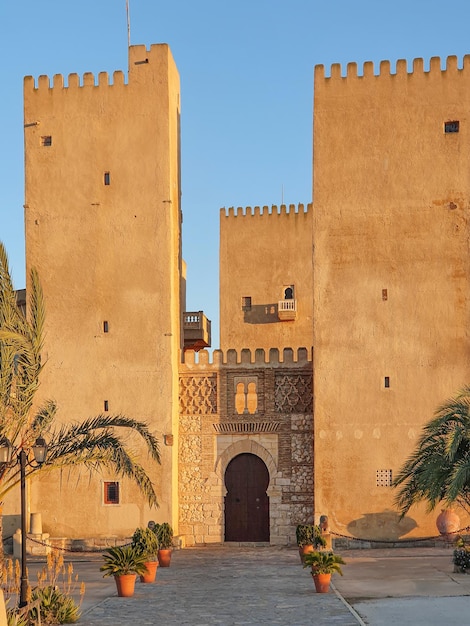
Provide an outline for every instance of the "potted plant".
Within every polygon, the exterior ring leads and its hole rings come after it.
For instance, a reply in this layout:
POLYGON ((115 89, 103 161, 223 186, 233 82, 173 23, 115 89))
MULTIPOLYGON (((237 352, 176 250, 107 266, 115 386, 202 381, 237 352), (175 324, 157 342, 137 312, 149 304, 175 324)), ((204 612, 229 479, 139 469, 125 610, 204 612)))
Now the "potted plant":
POLYGON ((320 527, 317 525, 307 525, 297 525, 296 530, 296 538, 300 556, 302 563, 304 554, 326 547, 326 541, 322 534, 320 527))
POLYGON ((103 576, 114 576, 119 597, 131 597, 134 593, 136 574, 140 575, 146 572, 145 560, 146 556, 131 545, 111 547, 105 550, 103 556, 105 563, 100 567, 100 571, 104 572, 103 576))
POLYGON ((327 593, 330 587, 331 575, 336 572, 343 576, 343 573, 340 566, 345 563, 341 556, 337 555, 330 551, 314 551, 304 555, 304 568, 310 567, 316 590, 319 593, 327 593))
POLYGON ((173 535, 173 528, 167 523, 165 522, 161 524, 155 524, 154 531, 157 537, 159 545, 158 554, 158 562, 161 567, 170 567, 172 549, 173 535))
POLYGON ((470 546, 466 544, 465 540, 460 536, 455 543, 455 548, 453 552, 453 556, 454 572, 459 573, 467 573, 467 571, 470 571, 470 546))
POLYGON ((156 577, 158 562, 157 557, 159 546, 158 538, 152 529, 139 527, 135 531, 132 538, 132 545, 141 553, 145 556, 145 563, 147 570, 146 574, 141 574, 140 577, 141 582, 146 583, 154 582, 156 577))

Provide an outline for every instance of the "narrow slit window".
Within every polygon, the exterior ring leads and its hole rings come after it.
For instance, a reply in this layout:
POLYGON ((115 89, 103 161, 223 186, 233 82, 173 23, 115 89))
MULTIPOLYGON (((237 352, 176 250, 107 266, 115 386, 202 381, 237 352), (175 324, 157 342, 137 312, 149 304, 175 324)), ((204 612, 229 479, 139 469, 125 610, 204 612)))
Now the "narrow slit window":
POLYGON ((104 410, 106 413, 109 409, 109 405, 108 400, 104 400, 104 410))
POLYGON ((104 185, 109 186, 110 184, 110 172, 105 172, 104 175, 104 185))
POLYGON ((388 290, 386 289, 382 289, 382 299, 383 301, 387 301, 388 299, 388 290))
POLYGON ((120 486, 118 481, 105 481, 104 484, 104 504, 120 504, 120 491, 119 486, 120 486))
POLYGON ((103 331, 104 333, 108 333, 109 332, 109 328, 108 321, 103 321, 103 331))
POLYGON ((44 146, 48 147, 52 145, 52 136, 50 135, 46 135, 48 136, 42 136, 41 139, 41 145, 44 146))
POLYGON ((445 122, 444 126, 444 130, 446 134, 451 133, 458 133, 459 131, 459 121, 455 120, 451 121, 445 122))
POLYGON ((385 388, 389 388, 390 386, 390 378, 389 376, 385 376, 384 381, 384 386, 385 388))

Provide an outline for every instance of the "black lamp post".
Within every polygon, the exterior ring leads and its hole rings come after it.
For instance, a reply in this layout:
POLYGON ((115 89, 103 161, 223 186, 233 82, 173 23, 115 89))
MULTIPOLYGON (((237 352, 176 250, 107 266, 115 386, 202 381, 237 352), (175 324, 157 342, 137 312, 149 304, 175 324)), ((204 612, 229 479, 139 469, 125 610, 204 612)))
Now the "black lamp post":
POLYGON ((12 446, 10 442, 5 436, 0 439, 0 465, 2 468, 9 464, 11 460, 12 454, 12 446))
MULTIPOLYGON (((27 542, 26 525, 26 467, 28 464, 32 466, 32 462, 28 462, 28 453, 22 448, 18 454, 17 460, 20 465, 21 508, 21 577, 19 607, 21 608, 27 605, 28 578, 27 575, 27 557, 26 546, 27 542)), ((46 441, 41 437, 36 439, 35 443, 32 447, 35 461, 38 467, 42 466, 46 459, 47 448, 46 441)), ((0 440, 0 465, 7 465, 11 463, 13 448, 11 442, 5 437, 0 440)))

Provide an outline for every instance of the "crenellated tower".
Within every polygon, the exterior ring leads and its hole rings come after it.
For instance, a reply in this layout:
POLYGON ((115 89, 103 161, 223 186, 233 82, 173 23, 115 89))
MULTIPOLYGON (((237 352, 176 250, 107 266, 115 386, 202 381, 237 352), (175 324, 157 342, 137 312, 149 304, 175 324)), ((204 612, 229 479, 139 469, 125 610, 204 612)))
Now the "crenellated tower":
POLYGON ((54 517, 54 533, 69 535, 78 529, 83 537, 95 534, 97 525, 115 535, 125 535, 150 518, 172 522, 177 532, 177 463, 178 365, 181 360, 181 300, 182 290, 180 172, 180 93, 179 76, 168 45, 152 45, 150 49, 136 45, 129 49, 129 75, 115 71, 112 80, 103 72, 95 79, 93 74, 61 76, 24 79, 24 103, 26 182, 25 216, 27 268, 38 268, 47 304, 47 321, 45 351, 47 362, 39 394, 56 399, 63 422, 101 414, 122 414, 148 422, 162 442, 162 465, 152 475, 162 505, 158 512, 149 512, 132 484, 122 481, 118 490, 107 488, 119 479, 106 472, 101 478, 73 480, 73 491, 54 474, 34 490, 46 523, 54 517), (80 499, 86 506, 74 506, 80 499))
MULTIPOLYGON (((340 65, 334 65, 328 77, 322 65, 315 68, 314 135, 314 315, 315 447, 315 500, 318 513, 328 511, 338 530, 366 536, 401 536, 410 530, 406 523, 399 525, 393 504, 392 478, 417 442, 421 426, 431 418, 437 406, 468 382, 470 373, 469 345, 470 281, 468 212, 470 204, 470 153, 468 149, 470 98, 470 57, 466 56, 460 66, 456 57, 449 57, 445 64, 433 57, 426 68, 422 59, 416 59, 409 68, 406 61, 398 61, 395 68, 383 61, 375 74, 373 64, 366 63, 360 76, 356 64, 349 64, 343 75, 340 65)), ((422 515, 417 508, 418 534, 435 534, 434 517, 422 515)))
POLYGON ((313 263, 312 238, 313 210, 312 205, 301 205, 221 209, 220 222, 220 346, 222 350, 235 349, 278 348, 312 346, 313 303, 312 299, 313 263))

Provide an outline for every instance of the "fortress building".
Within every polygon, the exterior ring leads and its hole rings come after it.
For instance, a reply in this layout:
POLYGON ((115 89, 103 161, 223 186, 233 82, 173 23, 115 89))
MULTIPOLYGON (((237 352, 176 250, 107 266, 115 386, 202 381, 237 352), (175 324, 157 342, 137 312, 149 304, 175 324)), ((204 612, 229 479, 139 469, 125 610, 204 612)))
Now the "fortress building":
POLYGON ((332 67, 328 77, 322 65, 315 68, 313 199, 304 205, 222 209, 220 216, 220 349, 209 355, 210 323, 202 312, 185 311, 185 268, 181 257, 180 98, 178 73, 167 45, 131 46, 127 81, 122 73, 78 76, 25 78, 26 230, 27 269, 38 268, 47 304, 46 366, 38 399, 55 398, 64 422, 103 413, 122 413, 148 422, 162 442, 162 465, 151 469, 161 508, 150 511, 132 485, 114 475, 51 474, 33 485, 30 510, 41 510, 45 533, 90 541, 127 536, 150 519, 170 521, 186 545, 235 541, 266 542, 283 545, 295 542, 295 526, 327 515, 333 532, 358 538, 393 539, 435 535, 435 516, 418 507, 400 522, 393 504, 392 478, 415 446, 422 427, 440 403, 469 381, 469 164, 470 59, 439 61, 390 64, 332 67))

